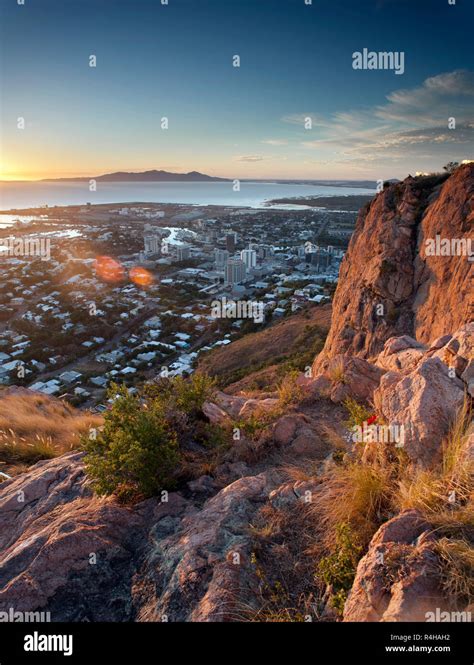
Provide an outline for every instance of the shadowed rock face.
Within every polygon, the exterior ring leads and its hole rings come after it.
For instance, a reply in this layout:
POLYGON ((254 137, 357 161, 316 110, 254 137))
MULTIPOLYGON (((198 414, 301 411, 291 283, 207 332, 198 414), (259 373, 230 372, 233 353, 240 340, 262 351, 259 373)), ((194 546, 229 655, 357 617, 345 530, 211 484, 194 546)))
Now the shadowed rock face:
POLYGON ((132 615, 132 605, 129 590, 134 561, 145 533, 145 520, 139 511, 132 511, 118 505, 111 500, 94 497, 88 486, 83 467, 81 453, 73 453, 50 461, 38 463, 26 473, 0 486, 0 609, 7 612, 9 607, 25 612, 45 609, 51 612, 52 620, 129 620, 132 615))
POLYGON ((368 208, 361 210, 348 251, 343 261, 333 305, 331 329, 323 351, 314 362, 314 376, 325 369, 329 360, 339 354, 354 355, 371 359, 380 352, 387 339, 407 334, 424 343, 458 328, 473 317, 471 265, 467 256, 430 256, 427 242, 438 234, 443 239, 455 239, 467 241, 472 231, 474 200, 474 165, 468 164, 457 169, 453 175, 414 179, 409 177, 401 183, 392 185, 376 196, 368 208))

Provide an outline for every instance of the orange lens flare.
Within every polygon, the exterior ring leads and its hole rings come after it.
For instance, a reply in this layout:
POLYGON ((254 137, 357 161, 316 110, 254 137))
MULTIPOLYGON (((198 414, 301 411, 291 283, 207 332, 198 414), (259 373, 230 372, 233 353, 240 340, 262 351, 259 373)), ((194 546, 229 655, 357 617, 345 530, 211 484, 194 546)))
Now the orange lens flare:
POLYGON ((115 283, 123 281, 125 277, 125 271, 122 265, 117 261, 111 257, 107 256, 100 256, 95 259, 94 267, 97 274, 103 281, 115 283))
POLYGON ((130 280, 138 286, 143 287, 149 287, 153 281, 153 277, 151 273, 144 268, 140 267, 135 267, 130 270, 129 274, 130 280))

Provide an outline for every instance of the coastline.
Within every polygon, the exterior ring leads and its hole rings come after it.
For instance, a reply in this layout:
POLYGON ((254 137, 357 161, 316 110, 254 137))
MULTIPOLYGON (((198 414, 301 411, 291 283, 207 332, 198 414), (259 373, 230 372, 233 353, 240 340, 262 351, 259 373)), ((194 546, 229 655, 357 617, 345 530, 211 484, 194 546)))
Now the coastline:
POLYGON ((264 182, 241 182, 241 189, 235 190, 226 183, 184 183, 180 182, 166 183, 127 183, 117 182, 97 183, 97 188, 92 191, 82 183, 0 183, 0 212, 4 214, 28 214, 24 211, 49 210, 60 207, 82 207, 90 205, 124 206, 137 205, 168 205, 202 207, 208 210, 214 207, 234 209, 264 210, 269 208, 287 210, 299 210, 311 199, 318 203, 308 207, 321 207, 321 200, 332 203, 332 199, 347 201, 347 197, 372 197, 375 191, 343 185, 283 184, 264 182))

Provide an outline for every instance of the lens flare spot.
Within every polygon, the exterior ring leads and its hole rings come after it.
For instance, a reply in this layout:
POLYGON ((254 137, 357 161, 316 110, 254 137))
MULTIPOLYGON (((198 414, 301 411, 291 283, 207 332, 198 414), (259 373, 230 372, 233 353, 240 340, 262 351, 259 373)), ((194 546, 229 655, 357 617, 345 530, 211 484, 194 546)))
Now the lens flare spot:
POLYGON ((140 287, 149 287, 153 281, 153 277, 151 273, 142 267, 135 267, 130 270, 129 274, 130 280, 140 287))
POLYGON ((125 275, 125 271, 122 265, 117 261, 111 257, 107 256, 100 256, 95 259, 94 266, 97 276, 105 281, 116 283, 124 280, 125 275))

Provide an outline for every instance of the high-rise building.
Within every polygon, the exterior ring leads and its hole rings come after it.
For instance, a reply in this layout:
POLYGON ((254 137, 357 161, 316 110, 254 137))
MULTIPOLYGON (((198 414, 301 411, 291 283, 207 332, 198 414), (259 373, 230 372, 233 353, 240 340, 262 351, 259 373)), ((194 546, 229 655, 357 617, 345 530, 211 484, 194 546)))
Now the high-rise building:
POLYGON ((155 254, 159 254, 161 249, 161 239, 159 235, 153 235, 149 236, 144 236, 144 252, 145 256, 155 254))
POLYGON ((243 262, 248 270, 255 268, 257 263, 257 252, 253 249, 245 249, 240 252, 242 262, 243 262))
POLYGON ((274 255, 274 251, 273 246, 269 245, 260 245, 259 248, 258 253, 258 257, 262 259, 263 260, 265 260, 274 255))
POLYGON ((176 248, 176 257, 177 261, 182 261, 186 260, 190 258, 190 249, 188 246, 184 246, 178 245, 176 248))
POLYGON ((267 259, 274 254, 273 246, 266 244, 262 244, 254 242, 249 244, 248 249, 255 250, 257 254, 257 258, 263 260, 267 259))
POLYGON ((214 252, 216 270, 224 270, 228 259, 229 259, 229 253, 227 250, 217 249, 214 252))
POLYGON ((237 234, 234 232, 230 232, 226 234, 226 249, 232 254, 235 250, 237 239, 237 234))
POLYGON ((245 280, 246 274, 246 267, 242 260, 238 259, 230 258, 227 261, 225 268, 225 284, 236 284, 240 283, 245 280))

